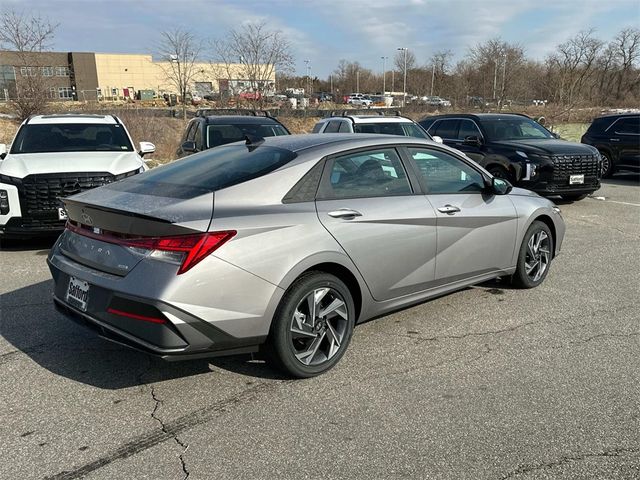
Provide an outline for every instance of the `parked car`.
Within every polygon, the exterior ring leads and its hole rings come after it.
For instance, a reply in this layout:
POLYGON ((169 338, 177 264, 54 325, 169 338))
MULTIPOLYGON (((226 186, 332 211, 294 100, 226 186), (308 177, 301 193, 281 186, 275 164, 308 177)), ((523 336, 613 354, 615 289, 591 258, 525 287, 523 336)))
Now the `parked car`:
POLYGON ((352 94, 348 96, 346 103, 356 106, 367 106, 365 107, 371 106, 373 102, 371 98, 367 95, 359 94, 352 94))
POLYGON ((399 115, 392 116, 374 115, 348 115, 346 111, 340 116, 335 116, 333 111, 331 115, 319 121, 313 128, 312 133, 369 133, 408 136, 433 140, 442 143, 441 139, 435 137, 433 138, 417 123, 410 119, 399 115))
POLYGON ((424 96, 420 98, 421 102, 429 106, 444 107, 444 108, 451 107, 451 102, 438 96, 424 96))
POLYGON ((515 285, 529 289, 541 284, 561 246, 565 228, 559 209, 546 199, 496 178, 455 150, 425 139, 391 136, 337 135, 297 135, 266 138, 215 148, 157 168, 136 177, 63 200, 69 215, 68 227, 47 257, 54 280, 54 302, 62 312, 99 332, 103 337, 164 358, 183 359, 255 351, 266 346, 276 363, 293 377, 311 377, 332 368, 346 352, 355 324, 496 277, 511 278, 515 285))
POLYGON ((221 145, 243 140, 248 135, 256 137, 264 137, 284 135, 290 135, 288 129, 267 111, 250 111, 251 115, 207 115, 207 109, 197 111, 197 117, 190 121, 186 128, 176 153, 178 158, 221 145))
POLYGON ((580 200, 601 187, 600 155, 594 147, 559 139, 548 130, 527 116, 515 114, 452 114, 428 117, 419 122, 430 134, 442 137, 444 143, 461 151, 484 167, 494 176, 507 179, 514 184, 534 191, 543 195, 558 195, 567 200, 580 200))
POLYGON ((142 157, 155 151, 155 146, 148 142, 141 142, 136 149, 127 130, 118 117, 111 115, 81 115, 58 114, 33 116, 22 122, 11 145, 0 144, 0 238, 22 238, 38 235, 62 232, 67 216, 59 198, 71 195, 141 173, 146 167, 142 157))
POLYGON ((640 113, 632 114, 619 114, 603 116, 595 119, 581 139, 582 143, 596 147, 600 153, 602 160, 602 177, 609 177, 618 170, 640 171, 640 113))

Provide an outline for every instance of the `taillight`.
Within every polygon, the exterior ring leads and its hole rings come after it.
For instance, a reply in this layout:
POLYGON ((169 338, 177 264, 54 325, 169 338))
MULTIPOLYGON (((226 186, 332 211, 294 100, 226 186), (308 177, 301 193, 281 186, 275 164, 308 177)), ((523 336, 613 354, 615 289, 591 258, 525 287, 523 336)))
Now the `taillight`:
POLYGON ((180 264, 178 275, 187 271, 223 245, 238 232, 234 230, 164 237, 147 237, 123 238, 107 233, 98 233, 67 222, 67 228, 75 233, 109 243, 151 251, 150 255, 155 258, 180 264))

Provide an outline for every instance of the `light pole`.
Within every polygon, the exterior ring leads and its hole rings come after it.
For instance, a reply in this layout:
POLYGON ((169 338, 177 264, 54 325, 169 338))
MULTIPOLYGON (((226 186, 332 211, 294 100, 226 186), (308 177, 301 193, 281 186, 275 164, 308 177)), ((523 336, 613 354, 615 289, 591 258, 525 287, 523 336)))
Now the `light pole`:
POLYGON ((310 60, 307 59, 303 61, 306 65, 306 70, 307 80, 306 84, 307 90, 307 95, 309 95, 311 94, 310 83, 310 72, 311 68, 310 64, 310 60))
POLYGON ((431 83, 430 96, 433 96, 434 85, 435 73, 435 61, 432 66, 432 76, 431 83))
POLYGON ((356 72, 356 93, 358 93, 360 92, 359 85, 359 81, 360 73, 358 69, 356 72))
POLYGON ((500 111, 502 108, 502 102, 504 101, 505 89, 506 66, 507 56, 506 51, 503 55, 503 70, 502 75, 503 73, 502 83, 501 94, 500 111))
POLYGON ((394 86, 395 84, 395 70, 392 70, 392 79, 391 93, 392 95, 395 90, 394 86))
POLYGON ((381 58, 383 61, 383 86, 382 95, 384 96, 386 93, 386 60, 389 57, 383 56, 381 58))
POLYGON ((407 53, 408 49, 405 47, 400 47, 396 49, 404 52, 404 70, 403 91, 403 99, 402 106, 405 107, 406 101, 406 90, 407 68, 407 53))

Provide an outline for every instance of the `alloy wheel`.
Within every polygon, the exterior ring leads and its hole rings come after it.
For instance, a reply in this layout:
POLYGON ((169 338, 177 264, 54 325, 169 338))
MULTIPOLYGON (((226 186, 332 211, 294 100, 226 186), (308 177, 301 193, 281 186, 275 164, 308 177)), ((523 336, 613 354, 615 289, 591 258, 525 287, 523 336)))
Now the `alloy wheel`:
POLYGON ((349 312, 344 299, 337 290, 327 287, 317 288, 310 292, 300 301, 295 310, 290 325, 291 340, 290 345, 297 360, 305 366, 318 366, 330 360, 340 349, 348 329, 348 318, 349 312))
POLYGON ((525 271, 528 277, 534 282, 539 281, 547 270, 549 264, 551 252, 550 251, 550 238, 544 230, 539 230, 532 234, 527 244, 527 249, 525 257, 525 271))
POLYGON ((611 166, 611 162, 607 155, 601 154, 601 174, 603 178, 609 173, 611 166))

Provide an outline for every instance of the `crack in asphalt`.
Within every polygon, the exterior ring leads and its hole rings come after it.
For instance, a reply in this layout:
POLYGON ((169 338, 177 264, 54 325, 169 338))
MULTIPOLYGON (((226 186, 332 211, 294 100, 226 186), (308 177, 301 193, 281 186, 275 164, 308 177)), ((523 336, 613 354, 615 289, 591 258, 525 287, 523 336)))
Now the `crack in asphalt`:
MULTIPOLYGON (((159 423, 163 432, 168 433, 166 426, 162 419, 157 415, 157 411, 159 406, 164 402, 156 396, 155 386, 151 384, 150 389, 151 396, 154 402, 155 402, 153 410, 151 413, 151 417, 159 423)), ((173 434, 173 438, 178 445, 182 448, 182 453, 178 457, 181 463, 181 467, 185 475, 182 480, 187 480, 190 474, 187 468, 186 463, 184 459, 184 455, 188 449, 189 445, 180 440, 177 434, 173 434)))
POLYGON ((587 343, 597 339, 604 338, 630 338, 640 336, 640 332, 633 332, 628 334, 616 333, 605 333, 592 336, 581 340, 577 342, 570 342, 575 344, 580 343, 587 343))
POLYGON ((81 478, 116 461, 128 458, 144 451, 168 440, 174 440, 178 434, 210 421, 222 415, 231 409, 254 400, 261 394, 274 388, 278 385, 290 381, 282 380, 283 381, 258 383, 234 396, 218 401, 169 422, 163 422, 164 428, 151 431, 140 435, 125 443, 109 453, 93 461, 72 470, 66 470, 54 475, 45 477, 45 480, 69 480, 81 478))
POLYGON ((583 218, 574 218, 577 222, 593 226, 601 227, 605 229, 612 230, 616 231, 624 236, 630 237, 632 239, 640 239, 640 236, 624 231, 621 229, 612 225, 604 224, 583 218))
POLYGON ((609 457, 617 457, 624 454, 640 452, 640 448, 615 448, 593 453, 587 453, 571 456, 564 456, 557 460, 549 462, 537 464, 527 464, 518 466, 518 468, 500 477, 500 480, 506 480, 524 474, 541 470, 550 469, 576 462, 582 461, 590 458, 609 457))
POLYGON ((407 334, 398 334, 400 336, 417 340, 432 342, 447 339, 451 339, 455 340, 478 336, 497 335, 504 333, 511 332, 527 326, 534 325, 540 323, 549 323, 549 320, 537 320, 515 325, 507 328, 480 332, 470 332, 458 335, 439 335, 428 337, 419 336, 407 334))

